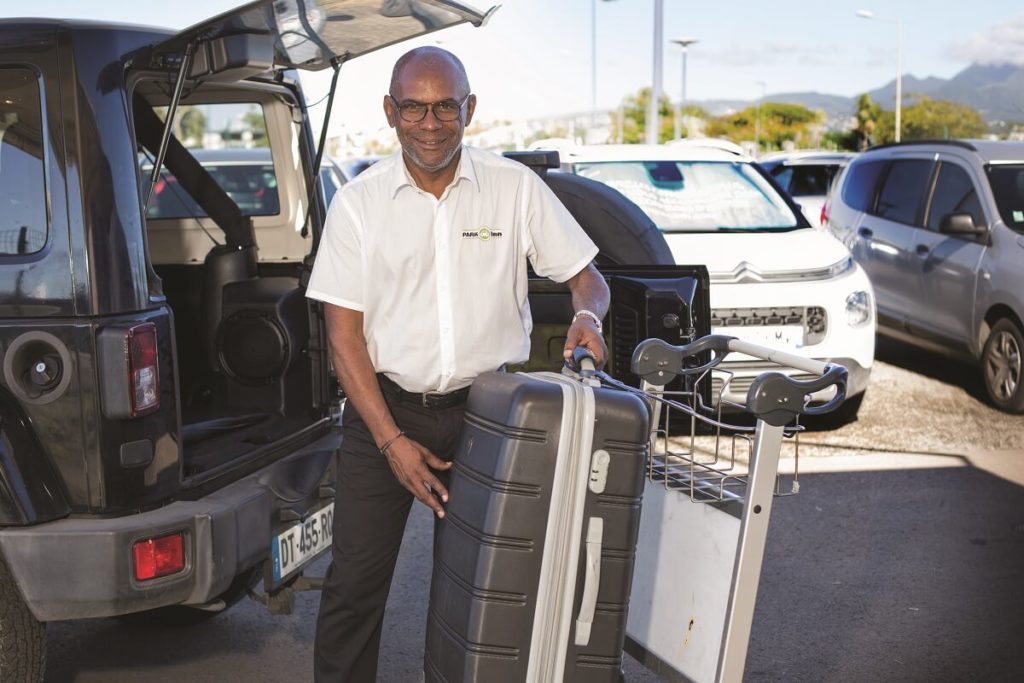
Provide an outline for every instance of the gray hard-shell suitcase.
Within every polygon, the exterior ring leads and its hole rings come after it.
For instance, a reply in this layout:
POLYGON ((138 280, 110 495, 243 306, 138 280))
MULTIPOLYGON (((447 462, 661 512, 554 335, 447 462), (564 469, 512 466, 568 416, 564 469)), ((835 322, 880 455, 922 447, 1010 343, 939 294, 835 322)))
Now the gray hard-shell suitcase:
POLYGON ((438 527, 426 638, 425 677, 427 682, 618 682, 638 529, 649 434, 649 411, 636 395, 589 385, 585 380, 553 373, 490 373, 480 376, 472 386, 450 481, 450 502, 438 527))

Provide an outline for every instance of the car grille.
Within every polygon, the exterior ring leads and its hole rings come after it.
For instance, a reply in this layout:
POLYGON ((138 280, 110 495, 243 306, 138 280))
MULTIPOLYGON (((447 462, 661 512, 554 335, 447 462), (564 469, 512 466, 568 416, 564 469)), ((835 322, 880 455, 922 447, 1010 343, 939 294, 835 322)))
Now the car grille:
MULTIPOLYGON (((729 383, 729 397, 740 402, 744 402, 748 391, 756 376, 734 376, 729 383)), ((725 383, 725 378, 716 375, 712 380, 712 404, 717 404, 721 396, 725 383)), ((810 380, 818 376, 805 373, 795 373, 789 375, 792 379, 801 380, 810 380)), ((762 372, 773 370, 779 370, 779 366, 771 365, 758 366, 762 372)))
POLYGON ((825 338, 827 331, 827 313, 823 307, 811 306, 809 307, 777 307, 716 309, 712 310, 711 324, 713 328, 774 326, 779 325, 799 325, 803 327, 803 346, 809 346, 819 343, 825 338))

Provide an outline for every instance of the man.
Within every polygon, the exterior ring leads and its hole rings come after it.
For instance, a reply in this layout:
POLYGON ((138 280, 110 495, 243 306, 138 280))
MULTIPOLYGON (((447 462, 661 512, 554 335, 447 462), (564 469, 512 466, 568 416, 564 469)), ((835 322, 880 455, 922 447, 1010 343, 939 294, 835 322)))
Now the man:
POLYGON ((597 249, 541 180, 524 165, 460 144, 477 105, 462 64, 453 54, 434 46, 412 50, 397 61, 383 109, 401 144, 402 153, 382 160, 340 189, 332 203, 308 289, 309 297, 323 301, 334 366, 347 397, 343 418, 344 439, 339 455, 332 560, 323 588, 315 645, 315 674, 317 681, 369 682, 375 680, 383 611, 413 496, 443 518, 448 495, 445 482, 461 424, 468 387, 478 374, 528 359, 530 322, 527 300, 527 258, 537 273, 569 284, 576 313, 567 333, 566 355, 577 345, 587 346, 601 365, 608 354, 599 330, 610 300, 606 284, 591 263, 597 249))

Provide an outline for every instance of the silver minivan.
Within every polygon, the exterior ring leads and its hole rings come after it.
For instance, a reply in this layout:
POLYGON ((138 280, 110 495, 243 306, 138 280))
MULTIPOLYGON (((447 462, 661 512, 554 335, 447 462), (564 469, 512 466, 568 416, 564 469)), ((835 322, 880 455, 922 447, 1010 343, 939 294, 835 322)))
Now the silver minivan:
POLYGON ((826 227, 847 245, 872 282, 877 296, 878 332, 923 347, 980 363, 986 389, 995 407, 1011 413, 1024 413, 1024 385, 1021 358, 1024 342, 1024 142, 946 140, 885 145, 869 149, 850 163, 836 182, 825 209, 826 227))

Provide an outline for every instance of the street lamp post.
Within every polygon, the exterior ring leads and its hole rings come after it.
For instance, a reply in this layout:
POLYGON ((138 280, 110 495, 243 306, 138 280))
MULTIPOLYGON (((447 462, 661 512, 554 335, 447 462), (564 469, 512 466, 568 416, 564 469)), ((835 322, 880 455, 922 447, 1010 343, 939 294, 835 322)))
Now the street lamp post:
MULTIPOLYGON (((592 32, 591 48, 592 56, 591 63, 592 79, 591 96, 592 94, 590 125, 592 129, 596 126, 596 114, 597 104, 596 100, 597 80, 597 62, 596 39, 596 12, 597 0, 592 0, 591 5, 591 26, 592 32)), ((604 2, 611 2, 614 0, 601 0, 604 2)))
POLYGON ((662 67, 664 47, 663 28, 663 0, 654 0, 654 39, 653 66, 651 96, 646 119, 646 140, 648 144, 655 145, 659 143, 659 102, 662 90, 662 67))
POLYGON ((688 46, 698 42, 698 39, 690 37, 673 38, 671 42, 680 45, 682 54, 682 69, 680 106, 675 121, 675 139, 680 139, 682 136, 682 120, 686 103, 687 50, 688 46))
POLYGON ((895 117, 895 142, 900 142, 901 138, 902 74, 901 56, 902 44, 902 24, 900 20, 895 18, 880 17, 868 10, 858 10, 855 15, 860 18, 876 20, 895 24, 897 31, 897 58, 895 117))

